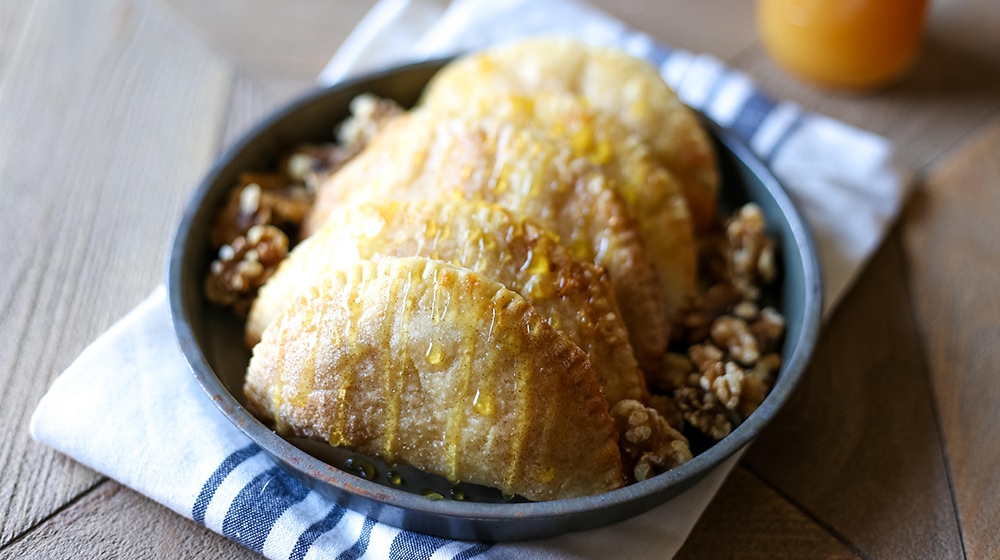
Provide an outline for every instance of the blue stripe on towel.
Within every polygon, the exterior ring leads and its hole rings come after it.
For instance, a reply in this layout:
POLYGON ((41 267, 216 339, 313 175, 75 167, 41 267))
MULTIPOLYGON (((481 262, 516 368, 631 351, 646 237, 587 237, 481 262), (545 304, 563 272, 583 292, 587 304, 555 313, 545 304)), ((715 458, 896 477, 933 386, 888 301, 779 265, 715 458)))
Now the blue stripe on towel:
POLYGON ((755 91, 747 100, 742 107, 733 123, 730 125, 730 129, 738 135, 743 140, 748 143, 767 116, 777 106, 774 101, 760 93, 755 91))
POLYGON ((308 489, 278 467, 274 467, 258 475, 245 486, 231 503, 223 523, 223 535, 258 552, 262 552, 267 537, 278 518, 289 508, 304 499, 309 493, 308 489))
POLYGON ((322 535, 333 529, 339 524, 346 512, 346 509, 340 506, 335 506, 324 518, 316 522, 300 535, 289 557, 289 560, 303 560, 312 544, 322 535))
POLYGON ((192 519, 203 526, 205 522, 205 513, 212 498, 219 487, 228 475, 246 460, 260 452, 260 448, 255 444, 251 444, 232 453, 221 463, 204 484, 192 508, 192 519))
MULTIPOLYGON (((390 547, 389 554, 389 560, 428 560, 439 550, 454 541, 404 530, 395 537, 390 547)), ((493 547, 495 543, 468 543, 471 545, 454 556, 451 560, 467 560, 484 553, 493 547)))
POLYGON ((652 64, 656 68, 660 68, 660 67, 673 51, 673 49, 669 48, 658 42, 654 41, 650 43, 650 50, 645 55, 646 60, 652 64))
POLYGON ((376 522, 370 518, 366 517, 360 534, 357 541, 348 549, 344 551, 338 556, 337 560, 356 560, 362 556, 367 550, 372 530, 376 522))
POLYGON ((411 532, 411 531, 404 530, 397 534, 390 547, 389 554, 390 560, 429 560, 434 553, 442 547, 450 543, 451 541, 437 537, 411 532))
POLYGON ((478 543, 466 549, 451 559, 453 560, 468 560, 486 552, 493 547, 493 543, 478 543))

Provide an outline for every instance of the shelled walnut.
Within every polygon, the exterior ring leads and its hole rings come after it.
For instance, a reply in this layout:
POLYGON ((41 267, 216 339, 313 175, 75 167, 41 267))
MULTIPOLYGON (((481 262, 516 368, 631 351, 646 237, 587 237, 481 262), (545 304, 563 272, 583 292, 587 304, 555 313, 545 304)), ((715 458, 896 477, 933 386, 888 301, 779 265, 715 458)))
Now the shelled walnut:
POLYGON ((690 460, 692 456, 687 439, 669 424, 657 411, 634 400, 626 399, 615 404, 610 411, 619 435, 619 445, 622 455, 623 469, 627 476, 634 481, 643 481, 690 460))
POLYGON ((227 203, 216 215, 211 238, 213 246, 217 248, 230 243, 240 236, 244 235, 255 225, 272 225, 287 231, 296 230, 311 206, 311 197, 302 186, 292 184, 284 175, 274 174, 243 173, 236 187, 230 193, 227 203))
POLYGON ((406 111, 391 99, 381 98, 371 94, 363 94, 354 98, 350 104, 351 116, 342 123, 337 134, 338 143, 356 153, 365 147, 391 121, 406 111))
POLYGON ((287 254, 289 246, 287 236, 279 229, 273 226, 253 225, 245 235, 237 236, 231 244, 225 244, 219 249, 218 258, 211 263, 205 287, 207 297, 217 304, 229 306, 238 314, 242 316, 246 315, 258 289, 264 284, 287 254))
POLYGON ((716 440, 722 439, 732 431, 733 425, 725 408, 718 401, 713 394, 695 387, 686 387, 675 391, 674 397, 685 420, 694 427, 703 433, 716 440))
POLYGON ((741 207, 723 227, 703 240, 700 253, 700 280, 707 288, 692 298, 674 328, 673 341, 674 352, 668 353, 660 375, 650 380, 654 388, 672 396, 681 415, 686 422, 714 439, 721 439, 760 406, 773 384, 781 363, 777 348, 784 334, 784 318, 772 306, 761 307, 762 287, 776 279, 773 251, 775 243, 766 235, 763 215, 759 207, 751 203, 741 207))
POLYGON ((730 248, 729 254, 732 282, 740 291, 746 299, 755 300, 760 297, 760 285, 772 282, 776 277, 774 251, 774 242, 766 234, 764 217, 760 207, 752 203, 747 203, 735 214, 726 226, 726 235, 730 248))

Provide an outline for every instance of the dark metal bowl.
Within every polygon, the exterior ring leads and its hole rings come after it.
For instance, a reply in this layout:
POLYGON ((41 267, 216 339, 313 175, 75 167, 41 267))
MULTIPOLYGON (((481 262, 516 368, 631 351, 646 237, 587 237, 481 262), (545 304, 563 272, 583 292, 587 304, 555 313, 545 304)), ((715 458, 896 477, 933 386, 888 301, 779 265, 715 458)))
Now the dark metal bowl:
POLYGON ((242 385, 249 354, 243 342, 242 322, 208 302, 203 293, 203 279, 214 256, 208 242, 212 221, 242 171, 273 171, 281 153, 301 143, 331 141, 334 125, 347 117, 349 100, 365 91, 396 100, 407 107, 416 102, 425 84, 446 61, 432 61, 397 68, 353 80, 309 94, 262 122, 219 160, 193 196, 176 233, 170 257, 167 283, 173 324, 183 352, 197 380, 223 413, 295 478, 346 507, 392 525, 437 536, 470 540, 516 540, 538 538, 607 525, 646 511, 680 494, 754 439, 787 400, 805 368, 819 331, 822 293, 814 246, 798 212, 768 169, 734 136, 709 124, 719 156, 722 179, 720 210, 729 213, 747 200, 760 204, 779 247, 781 275, 778 287, 769 296, 786 316, 787 331, 782 352, 783 364, 774 387, 759 409, 724 439, 704 450, 689 462, 649 480, 614 491, 589 497, 538 503, 489 503, 482 501, 432 500, 413 491, 357 476, 330 464, 342 464, 343 456, 328 456, 316 451, 324 446, 293 445, 257 421, 244 407, 242 385))

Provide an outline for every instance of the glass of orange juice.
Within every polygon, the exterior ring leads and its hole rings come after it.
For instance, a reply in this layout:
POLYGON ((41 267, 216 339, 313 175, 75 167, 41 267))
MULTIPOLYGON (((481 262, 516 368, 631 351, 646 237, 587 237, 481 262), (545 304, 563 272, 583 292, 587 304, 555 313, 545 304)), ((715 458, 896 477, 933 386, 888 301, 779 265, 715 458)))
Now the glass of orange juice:
POLYGON ((827 86, 861 89, 884 85, 902 76, 912 64, 918 52, 927 0, 757 0, 757 26, 763 44, 773 58, 795 74, 827 86))

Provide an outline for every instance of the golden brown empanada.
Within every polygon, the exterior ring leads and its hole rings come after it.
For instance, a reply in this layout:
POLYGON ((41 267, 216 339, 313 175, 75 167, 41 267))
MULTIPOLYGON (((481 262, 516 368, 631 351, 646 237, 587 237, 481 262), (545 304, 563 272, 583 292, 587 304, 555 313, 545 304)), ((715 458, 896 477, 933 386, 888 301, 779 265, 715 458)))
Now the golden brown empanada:
POLYGON ((594 262, 608 269, 637 360, 644 371, 656 371, 665 349, 668 335, 667 312, 662 287, 657 279, 639 227, 616 190, 600 168, 575 155, 568 142, 540 131, 492 119, 456 119, 417 110, 394 120, 365 150, 323 184, 304 229, 307 235, 324 222, 335 208, 362 202, 456 197, 487 200, 529 216, 555 231, 570 254, 581 260, 594 262))
POLYGON ((612 181, 641 227, 648 252, 663 285, 671 318, 686 302, 696 288, 697 260, 690 214, 677 180, 650 152, 648 144, 617 119, 593 108, 584 98, 564 93, 542 93, 535 95, 508 94, 482 95, 461 106, 434 109, 445 114, 475 118, 486 116, 521 126, 534 126, 569 141, 575 154, 598 166, 612 181))
POLYGON ((314 282, 328 270, 358 261, 388 257, 422 256, 445 261, 474 271, 513 290, 526 299, 547 322, 586 353, 611 406, 623 399, 646 399, 645 383, 634 357, 610 281, 603 269, 571 257, 559 243, 557 236, 535 222, 496 205, 483 202, 459 199, 366 205, 336 213, 325 227, 298 245, 261 290, 249 314, 246 328, 248 345, 256 344, 265 328, 303 286, 314 282))
POLYGON ((654 153, 679 179, 698 231, 708 231, 715 216, 718 179, 715 157, 709 138, 694 113, 681 102, 652 66, 619 50, 588 45, 566 38, 535 38, 497 47, 461 58, 447 65, 432 80, 425 91, 422 104, 434 108, 449 108, 467 105, 473 98, 494 96, 499 93, 533 94, 543 92, 567 93, 583 97, 594 107, 621 121, 650 145, 654 153))
POLYGON ((362 261, 325 275, 324 281, 296 297, 266 330, 254 350, 244 387, 250 410, 275 426, 278 434, 314 438, 394 462, 403 462, 450 479, 488 485, 535 500, 551 500, 596 494, 620 487, 624 482, 614 426, 597 380, 584 353, 547 323, 521 296, 478 274, 446 263, 421 258, 384 259, 378 262, 362 261))

